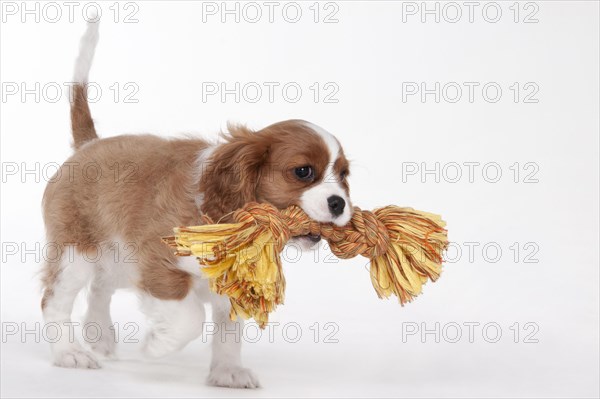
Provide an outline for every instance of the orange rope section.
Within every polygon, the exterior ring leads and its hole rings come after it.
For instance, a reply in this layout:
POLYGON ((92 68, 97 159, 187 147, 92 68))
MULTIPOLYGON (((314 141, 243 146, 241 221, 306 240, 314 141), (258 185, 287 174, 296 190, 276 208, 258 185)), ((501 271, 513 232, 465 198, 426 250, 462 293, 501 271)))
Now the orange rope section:
POLYGON ((196 256, 203 272, 209 279, 211 289, 218 294, 228 295, 232 305, 230 317, 234 319, 236 315, 245 318, 253 317, 262 328, 268 321, 268 314, 284 301, 285 281, 281 266, 280 253, 290 238, 309 234, 320 235, 329 242, 332 251, 338 258, 350 258, 360 255, 370 258, 370 273, 372 283, 380 299, 394 294, 402 305, 421 293, 422 286, 429 279, 435 282, 441 273, 442 255, 448 244, 445 223, 436 215, 396 206, 388 206, 371 211, 364 211, 355 207, 351 221, 343 227, 311 220, 301 208, 293 206, 280 210, 269 204, 261 203, 249 203, 232 214, 236 223, 216 224, 206 217, 207 225, 174 228, 175 236, 162 238, 180 256, 196 256))

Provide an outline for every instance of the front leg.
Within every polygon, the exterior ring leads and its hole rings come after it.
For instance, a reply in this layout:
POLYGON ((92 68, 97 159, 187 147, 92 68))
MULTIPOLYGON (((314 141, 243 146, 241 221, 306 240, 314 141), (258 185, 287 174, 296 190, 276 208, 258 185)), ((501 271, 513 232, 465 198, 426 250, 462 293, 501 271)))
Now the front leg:
POLYGON ((236 388, 257 388, 260 386, 257 378, 251 370, 243 367, 241 361, 241 351, 242 333, 244 324, 243 320, 231 321, 229 316, 230 308, 229 299, 225 296, 213 294, 211 300, 212 305, 213 321, 216 325, 217 331, 213 338, 212 347, 212 357, 209 375, 207 381, 208 385, 236 388))

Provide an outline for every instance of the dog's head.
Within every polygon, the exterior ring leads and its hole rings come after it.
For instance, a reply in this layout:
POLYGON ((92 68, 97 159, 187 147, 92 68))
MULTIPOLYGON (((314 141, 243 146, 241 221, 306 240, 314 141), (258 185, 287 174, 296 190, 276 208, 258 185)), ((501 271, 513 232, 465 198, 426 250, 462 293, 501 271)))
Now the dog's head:
MULTIPOLYGON (((274 124, 254 133, 245 127, 231 126, 223 144, 218 145, 213 151, 205 166, 200 181, 200 190, 203 195, 201 210, 215 220, 223 217, 224 221, 228 220, 227 214, 241 207, 249 201, 268 202, 281 209, 294 205, 300 206, 312 219, 322 222, 332 222, 337 225, 345 225, 351 218, 352 210, 347 179, 349 171, 349 164, 337 139, 325 130, 308 122, 297 120, 291 120, 274 124)), ((306 237, 307 242, 318 241, 319 237, 306 237)))

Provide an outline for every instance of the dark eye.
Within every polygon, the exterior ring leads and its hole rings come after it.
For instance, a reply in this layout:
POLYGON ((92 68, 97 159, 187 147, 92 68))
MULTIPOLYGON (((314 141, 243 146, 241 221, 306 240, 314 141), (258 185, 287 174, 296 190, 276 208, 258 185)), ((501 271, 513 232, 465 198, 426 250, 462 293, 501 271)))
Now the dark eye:
POLYGON ((343 180, 347 177, 348 173, 348 170, 342 170, 344 171, 340 172, 340 179, 343 180))
POLYGON ((298 167, 294 169, 294 172, 297 178, 301 180, 310 180, 315 177, 314 176, 313 170, 311 166, 301 166, 303 167, 298 167))

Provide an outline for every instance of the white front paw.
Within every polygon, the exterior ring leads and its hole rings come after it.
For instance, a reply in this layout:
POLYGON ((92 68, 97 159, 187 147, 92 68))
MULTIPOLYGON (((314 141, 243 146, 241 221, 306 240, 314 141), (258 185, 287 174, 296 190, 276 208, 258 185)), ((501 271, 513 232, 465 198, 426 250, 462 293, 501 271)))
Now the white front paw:
POLYGON ((213 367, 207 379, 207 384, 214 386, 234 388, 257 388, 261 386, 257 378, 251 370, 240 366, 230 365, 222 365, 213 367))
POLYGON ((56 352, 54 356, 54 365, 61 367, 72 368, 95 369, 100 368, 100 365, 94 356, 90 353, 81 349, 74 348, 72 349, 64 350, 56 352))

